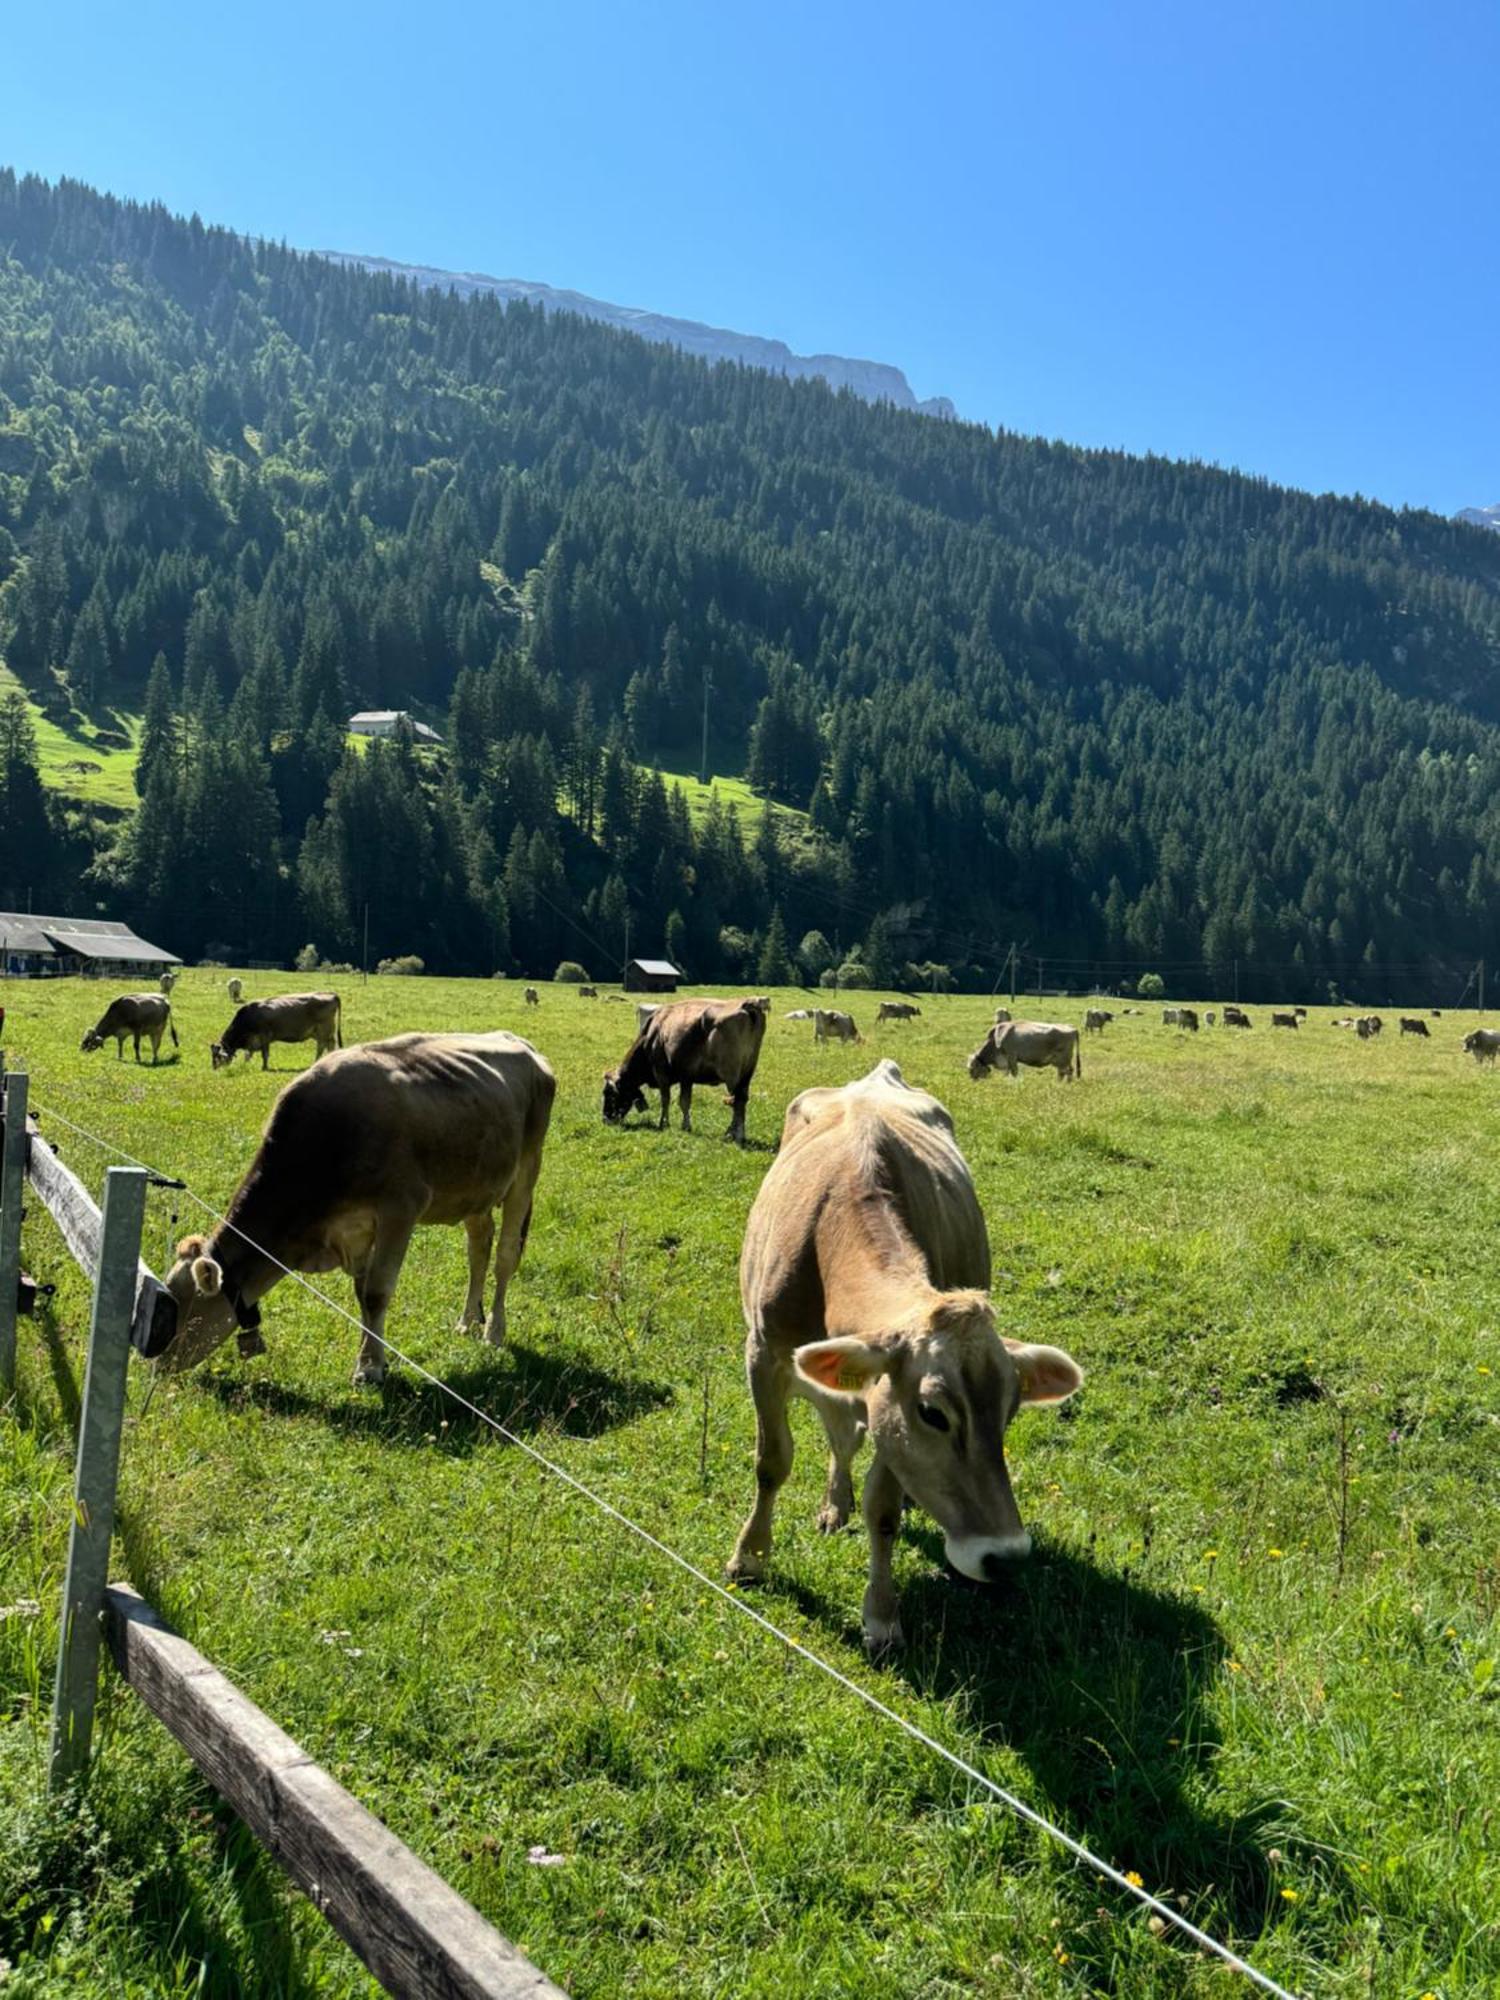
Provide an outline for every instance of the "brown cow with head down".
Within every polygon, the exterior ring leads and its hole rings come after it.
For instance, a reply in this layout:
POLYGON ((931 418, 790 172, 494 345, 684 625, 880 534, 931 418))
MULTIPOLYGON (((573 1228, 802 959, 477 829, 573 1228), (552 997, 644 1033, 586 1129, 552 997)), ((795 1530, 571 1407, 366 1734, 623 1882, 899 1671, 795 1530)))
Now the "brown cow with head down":
POLYGON ((814 1403, 833 1454, 819 1525, 828 1533, 845 1526, 853 1506, 851 1459, 867 1433, 876 1456, 864 1484, 863 1511, 872 1546, 863 1620, 866 1645, 876 1653, 902 1640, 890 1558, 905 1495, 929 1512, 943 1530, 949 1562, 965 1576, 987 1581, 1030 1550, 1004 1463, 1003 1434, 1022 1403, 1062 1401, 1078 1388, 1082 1372, 1063 1350, 1001 1339, 989 1299, 990 1254, 984 1217, 946 1109, 929 1095, 906 1085, 896 1064, 886 1060, 858 1083, 804 1091, 788 1108, 781 1145, 750 1213, 740 1267, 750 1387, 757 1414, 756 1502, 729 1564, 733 1576, 761 1578, 770 1555, 774 1504, 791 1468, 790 1396, 814 1403))
POLYGON ((135 1061, 141 1063, 141 1040, 143 1035, 151 1042, 153 1063, 158 1063, 160 1044, 164 1033, 169 1034, 174 1047, 179 1047, 179 1038, 172 1022, 170 1001, 162 993, 121 996, 112 1001, 102 1017, 82 1038, 81 1051, 87 1053, 100 1049, 109 1037, 117 1040, 117 1060, 122 1060, 124 1043, 127 1036, 133 1040, 135 1061))
POLYGON ((210 1046, 214 1069, 229 1065, 237 1054, 243 1053, 247 1062, 253 1053, 261 1054, 263 1070, 269 1068, 269 1048, 272 1043, 298 1043, 313 1039, 319 1057, 341 1046, 341 1004, 338 995, 331 993, 294 994, 240 1005, 220 1041, 210 1046))
POLYGON ((1003 1068, 1014 1079, 1020 1067, 1053 1067, 1062 1081, 1081 1074, 1080 1031, 1074 1026, 1023 1021, 995 1025, 968 1061, 968 1073, 976 1082, 990 1069, 1003 1068))
POLYGON ((693 1084, 723 1085, 730 1092, 732 1115, 727 1137, 744 1145, 746 1107, 767 1024, 767 1009, 761 998, 737 1000, 686 1000, 658 1006, 643 1024, 619 1068, 604 1075, 603 1116, 606 1123, 620 1124, 631 1111, 646 1112, 645 1088, 653 1087, 661 1093, 661 1112, 658 1129, 666 1129, 672 1088, 678 1087, 683 1131, 689 1131, 693 1084))
POLYGON ((476 1329, 483 1320, 483 1285, 496 1234, 493 1211, 502 1208, 494 1297, 484 1336, 499 1345, 505 1334, 505 1293, 522 1256, 556 1085, 550 1065, 522 1038, 498 1030, 487 1034, 407 1034, 328 1055, 285 1086, 276 1100, 257 1155, 214 1234, 184 1238, 165 1286, 179 1304, 178 1334, 160 1357, 167 1370, 194 1366, 239 1328, 241 1354, 262 1352, 259 1302, 286 1273, 346 1269, 352 1274, 364 1329, 354 1381, 377 1384, 385 1375, 384 1321, 412 1233, 419 1224, 463 1222, 468 1234, 469 1285, 459 1326, 476 1329))

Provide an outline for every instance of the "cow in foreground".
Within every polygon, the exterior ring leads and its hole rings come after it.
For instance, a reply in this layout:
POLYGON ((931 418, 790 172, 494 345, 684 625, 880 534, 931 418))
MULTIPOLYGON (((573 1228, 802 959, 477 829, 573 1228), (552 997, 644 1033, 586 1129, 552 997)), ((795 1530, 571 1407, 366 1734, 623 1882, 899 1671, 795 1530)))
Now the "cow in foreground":
POLYGON ((1402 1036, 1411 1035, 1423 1038, 1430 1038, 1429 1030, 1425 1020, 1417 1017, 1399 1017, 1399 1031, 1402 1036))
POLYGON ((1475 1029, 1465 1037, 1463 1045, 1465 1052, 1470 1053, 1478 1064, 1494 1064, 1500 1052, 1500 1029, 1475 1029))
POLYGON ((386 1370, 385 1319, 412 1233, 420 1224, 463 1223, 468 1235, 468 1288, 459 1324, 498 1346, 506 1330, 505 1296, 523 1253, 556 1085, 550 1065, 522 1038, 500 1031, 482 1034, 407 1034, 328 1055, 283 1087, 254 1160, 216 1231, 183 1239, 165 1285, 178 1304, 178 1333, 160 1358, 169 1371, 193 1366, 239 1329, 241 1355, 263 1352, 259 1302, 286 1273, 348 1270, 353 1278, 363 1328, 354 1382, 380 1383, 386 1370), (492 1307, 485 1323, 482 1292, 496 1234, 493 1210, 501 1210, 492 1307))
POLYGON ((1053 1067, 1062 1081, 1081 1074, 1080 1036, 1076 1026, 1032 1022, 1011 1022, 995 1026, 968 1060, 968 1074, 977 1081, 990 1069, 1004 1068, 1009 1076, 1016 1077, 1019 1067, 1053 1067))
POLYGON ((342 1047, 340 997, 330 992, 279 996, 272 999, 245 1003, 239 1007, 220 1040, 210 1047, 214 1070, 229 1065, 237 1054, 244 1054, 247 1063, 253 1053, 260 1053, 263 1070, 269 1068, 269 1049, 272 1043, 298 1043, 313 1039, 318 1057, 342 1047))
POLYGON ((896 1001, 880 1003, 877 1012, 877 1024, 887 1021, 909 1021, 920 1017, 921 1009, 912 1003, 896 1001))
POLYGON ((689 1132, 692 1091, 694 1084, 721 1085, 730 1092, 732 1116, 726 1137, 744 1145, 747 1101, 766 1029, 767 1011, 758 1000, 686 1000, 656 1007, 639 1031, 619 1068, 604 1075, 603 1116, 606 1123, 621 1124, 629 1113, 647 1111, 646 1087, 660 1091, 661 1109, 658 1130, 667 1128, 672 1087, 678 1087, 682 1129, 689 1132))
POLYGON ((858 1042, 862 1040, 853 1017, 847 1013, 831 1010, 817 1009, 813 1013, 815 1042, 831 1041, 858 1042))
POLYGON ((906 1085, 896 1064, 885 1060, 858 1083, 804 1091, 788 1109, 779 1149, 750 1213, 740 1266, 749 1384, 757 1416, 756 1500, 728 1567, 736 1578, 759 1580, 771 1555, 773 1511, 794 1456, 787 1404, 793 1395, 814 1403, 832 1452, 819 1527, 833 1533, 846 1525, 853 1507, 852 1458, 866 1433, 875 1451, 861 1503, 870 1539, 869 1579, 863 1606, 864 1641, 873 1654, 902 1642, 891 1557, 905 1495, 932 1515, 944 1533, 948 1561, 970 1579, 992 1580, 1031 1547, 1009 1481, 1003 1446, 1007 1426, 1020 1404, 1063 1401, 1080 1386, 1082 1371, 1062 1349, 1005 1341, 997 1333, 987 1290, 992 1270, 985 1221, 948 1113, 932 1096, 906 1085))
POLYGON ((141 1041, 144 1035, 151 1043, 153 1064, 158 1063, 162 1034, 169 1034, 174 1048, 181 1045, 172 1020, 170 1000, 158 992, 118 996, 94 1026, 82 1037, 81 1050, 87 1054, 101 1048, 107 1039, 114 1038, 117 1044, 117 1060, 122 1060, 125 1039, 129 1037, 133 1042, 135 1061, 141 1063, 141 1041))

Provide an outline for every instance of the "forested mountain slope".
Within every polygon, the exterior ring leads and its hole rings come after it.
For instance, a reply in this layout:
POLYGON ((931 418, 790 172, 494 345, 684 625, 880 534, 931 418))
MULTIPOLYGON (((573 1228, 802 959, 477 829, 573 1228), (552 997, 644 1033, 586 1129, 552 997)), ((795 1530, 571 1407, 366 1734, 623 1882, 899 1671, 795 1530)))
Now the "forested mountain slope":
MULTIPOLYGON (((191 954, 215 943, 269 957, 313 936, 326 952, 353 953, 368 907, 372 955, 415 950, 445 969, 546 971, 563 955, 606 973, 624 948, 676 951, 699 978, 754 970, 813 927, 847 947, 871 931, 872 972, 932 958, 993 975, 1012 937, 1074 971, 1209 962, 1184 985, 1218 983, 1240 959, 1243 991, 1370 990, 1500 952, 1500 539, 1459 522, 1285 490, 1205 467, 1080 450, 929 419, 754 371, 706 364, 579 319, 417 288, 91 193, 0 174, 0 651, 42 702, 146 707, 137 815, 105 835, 93 890, 191 954), (749 851, 733 814, 692 823, 684 801, 635 766, 695 761, 708 674, 714 763, 809 816, 816 838, 791 850, 770 814, 749 851), (341 723, 353 704, 447 707, 450 755, 345 754, 341 723)), ((0 820, 0 890, 30 867, 0 820)))

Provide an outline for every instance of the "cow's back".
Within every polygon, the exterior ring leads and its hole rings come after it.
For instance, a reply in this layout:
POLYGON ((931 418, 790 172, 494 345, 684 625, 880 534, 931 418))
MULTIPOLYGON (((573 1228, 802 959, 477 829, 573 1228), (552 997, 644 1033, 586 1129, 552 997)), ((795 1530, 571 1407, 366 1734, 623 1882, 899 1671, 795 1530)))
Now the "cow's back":
MULTIPOLYGON (((858 1213, 861 1230, 882 1207, 920 1253, 934 1287, 987 1287, 991 1276, 988 1235, 970 1172, 955 1139, 950 1115, 937 1100, 904 1084, 896 1064, 883 1062, 865 1078, 843 1087, 817 1087, 801 1093, 788 1108, 780 1147, 750 1213, 741 1260, 741 1295, 752 1324, 779 1317, 789 1327, 814 1304, 821 1319, 822 1283, 818 1267, 837 1255, 841 1217, 858 1213)), ((796 1334, 800 1341, 818 1337, 817 1326, 796 1334)))
POLYGON ((508 1186, 520 1159, 544 1140, 557 1085, 549 1063, 523 1038, 500 1030, 489 1034, 407 1034, 326 1055, 282 1090, 269 1121, 258 1164, 286 1180, 289 1198, 328 1211, 407 1198, 422 1203, 419 1219, 435 1223, 463 1219, 508 1186))

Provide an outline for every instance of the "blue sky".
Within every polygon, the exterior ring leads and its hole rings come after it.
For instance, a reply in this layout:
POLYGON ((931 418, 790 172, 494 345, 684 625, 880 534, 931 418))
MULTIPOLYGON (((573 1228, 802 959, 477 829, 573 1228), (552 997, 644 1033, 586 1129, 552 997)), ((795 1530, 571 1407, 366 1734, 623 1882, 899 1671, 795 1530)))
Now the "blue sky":
POLYGON ((135 4, 12 9, 5 20, 0 160, 51 177, 63 175, 290 242, 543 280, 631 304, 903 366, 918 394, 949 393, 966 416, 1084 443, 1203 458, 1297 484, 1447 510, 1500 500, 1499 9, 1494 0, 1153 4, 1153 0, 932 4, 542 0, 534 6, 284 3, 226 8, 135 4))

